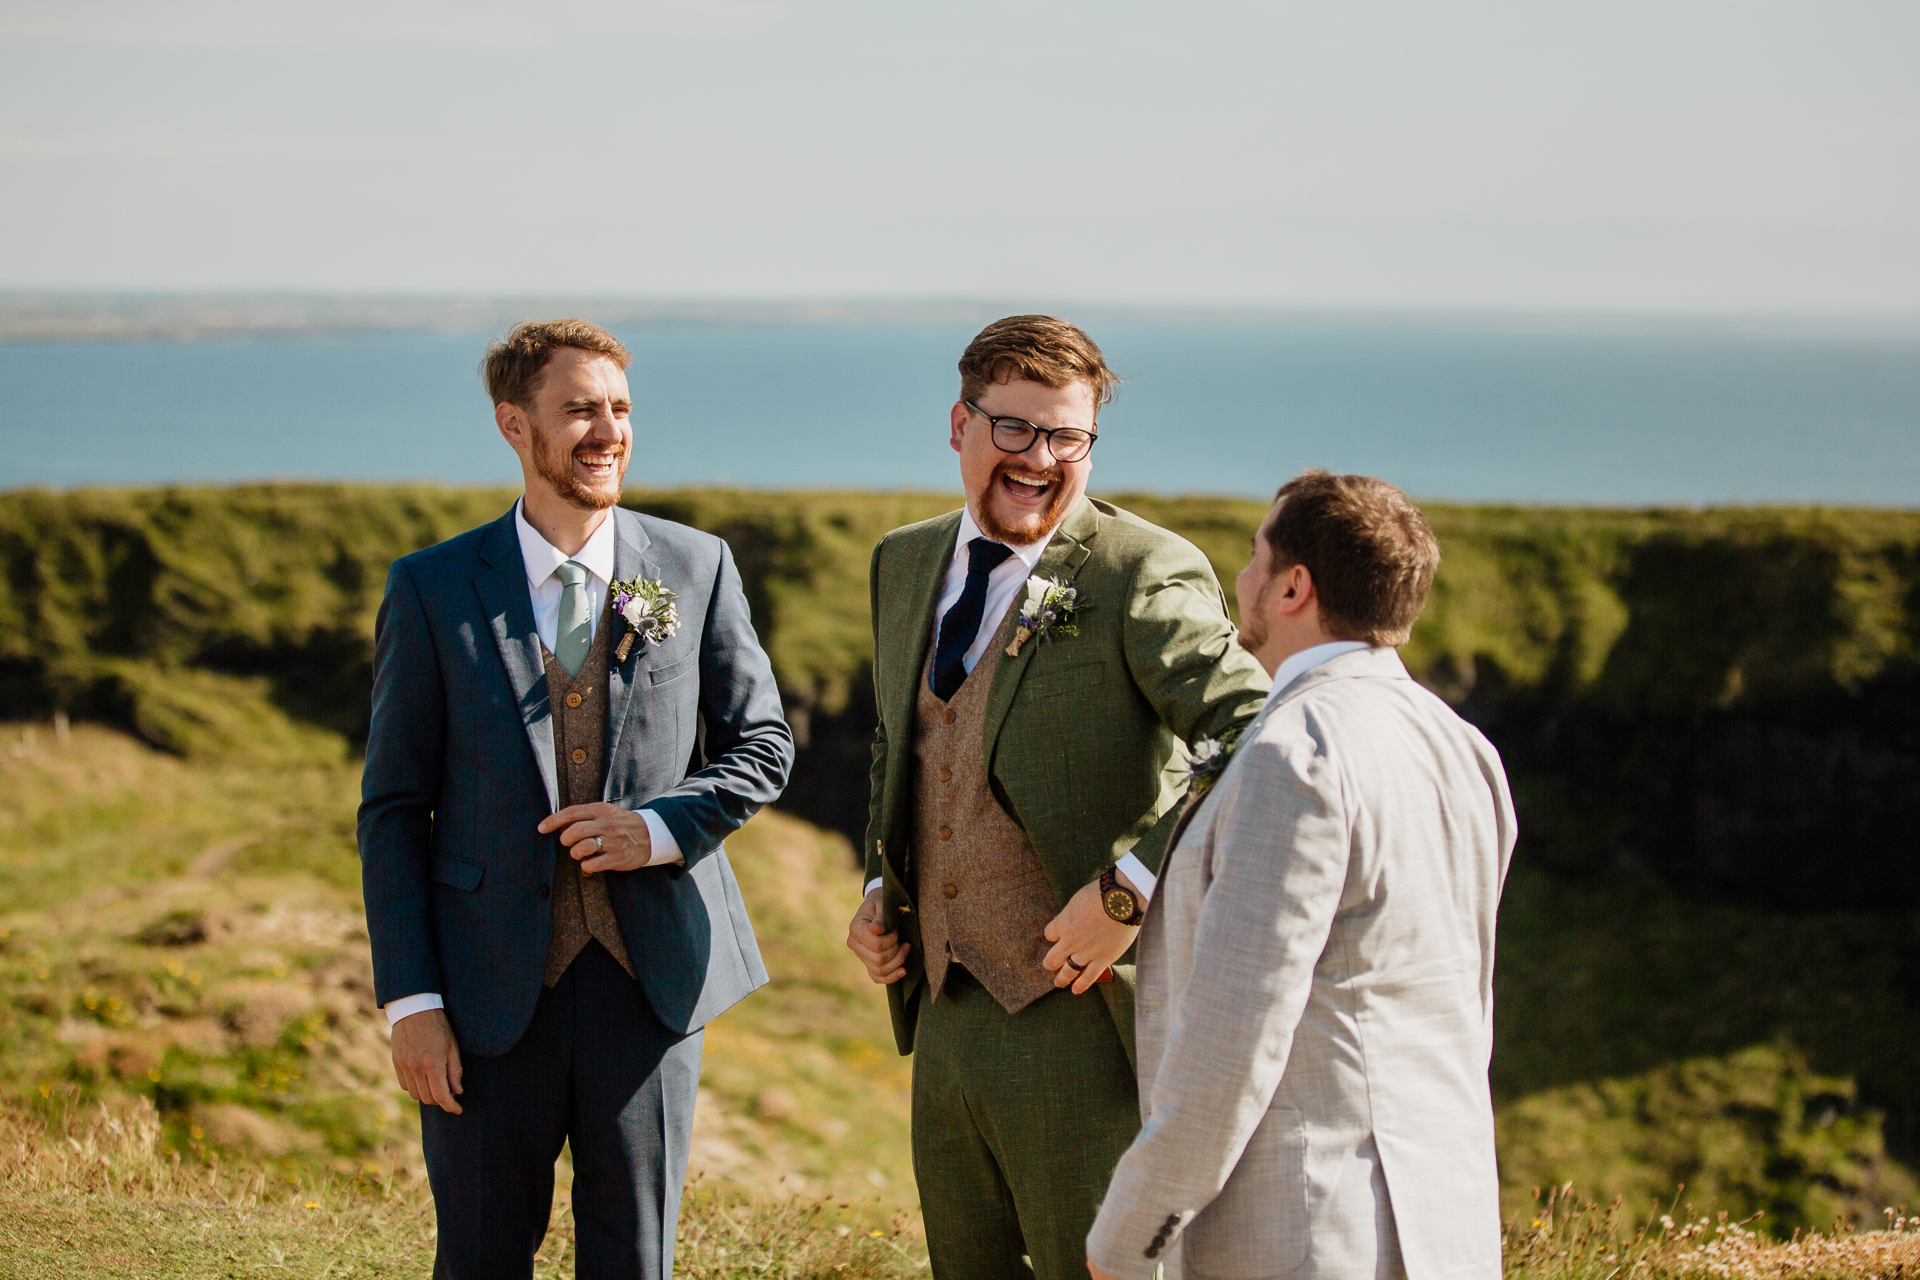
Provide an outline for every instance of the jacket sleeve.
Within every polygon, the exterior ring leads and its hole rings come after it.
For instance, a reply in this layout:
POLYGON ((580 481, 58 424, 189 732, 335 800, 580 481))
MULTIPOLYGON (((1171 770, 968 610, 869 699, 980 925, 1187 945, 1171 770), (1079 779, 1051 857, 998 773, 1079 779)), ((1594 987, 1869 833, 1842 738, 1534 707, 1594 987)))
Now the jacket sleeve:
POLYGON ((1287 747, 1263 740, 1246 745, 1224 789, 1214 831, 1209 881, 1194 935, 1193 973, 1172 1020, 1141 1131, 1118 1165, 1088 1242, 1089 1258, 1120 1280, 1148 1280, 1157 1265, 1147 1250, 1169 1242, 1219 1195, 1269 1108, 1282 1076, 1340 903, 1348 867, 1348 831, 1335 770, 1310 733, 1287 747))
MULTIPOLYGON (((1137 561, 1127 595, 1124 644, 1130 675, 1170 731, 1188 745, 1203 738, 1219 738, 1249 723, 1259 712, 1272 685, 1269 676, 1240 645, 1212 567, 1198 549, 1181 540, 1166 539, 1137 561)), ((1157 876, 1182 807, 1176 803, 1133 848, 1132 853, 1157 876)))
POLYGON ((794 745, 771 666, 752 625, 750 609, 730 550, 723 543, 703 629, 700 662, 700 705, 705 724, 708 765, 643 806, 656 812, 671 832, 687 862, 668 871, 680 876, 713 852, 725 838, 784 790, 794 759, 794 745))
POLYGON ((874 636, 873 653, 876 708, 876 728, 871 750, 869 801, 869 820, 863 844, 864 873, 862 883, 869 884, 883 876, 884 861, 881 855, 885 833, 882 828, 884 790, 888 756, 887 730, 880 705, 879 652, 881 555, 885 544, 883 540, 875 546, 871 557, 869 578, 870 596, 870 615, 874 636))
POLYGON ((444 690, 437 653, 420 596, 403 562, 393 564, 376 623, 371 714, 357 833, 363 873, 363 893, 374 965, 376 1003, 384 1005, 398 998, 443 990, 433 932, 430 874, 433 815, 440 797, 445 731, 444 690))

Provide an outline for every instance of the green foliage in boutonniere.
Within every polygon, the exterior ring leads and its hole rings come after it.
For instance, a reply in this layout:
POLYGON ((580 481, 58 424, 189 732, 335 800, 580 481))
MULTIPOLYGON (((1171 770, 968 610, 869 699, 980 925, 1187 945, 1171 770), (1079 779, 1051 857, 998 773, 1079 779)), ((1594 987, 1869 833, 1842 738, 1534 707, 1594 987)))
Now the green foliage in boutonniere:
POLYGON ((1225 771, 1240 743, 1242 729, 1229 730, 1221 739, 1205 738, 1197 740, 1191 746, 1189 768, 1189 804, 1197 804, 1218 781, 1225 771))
POLYGON ((611 582, 615 610, 627 627, 615 650, 615 660, 622 663, 628 658, 637 637, 644 637, 651 644, 660 644, 675 633, 679 626, 674 592, 665 588, 659 580, 637 579, 611 582))
POLYGON ((1027 580, 1027 594, 1021 606, 1015 636, 1005 652, 1008 657, 1017 657, 1025 643, 1036 636, 1046 642, 1060 636, 1077 636, 1079 630, 1073 621, 1081 605, 1075 588, 1052 579, 1033 576, 1027 580))

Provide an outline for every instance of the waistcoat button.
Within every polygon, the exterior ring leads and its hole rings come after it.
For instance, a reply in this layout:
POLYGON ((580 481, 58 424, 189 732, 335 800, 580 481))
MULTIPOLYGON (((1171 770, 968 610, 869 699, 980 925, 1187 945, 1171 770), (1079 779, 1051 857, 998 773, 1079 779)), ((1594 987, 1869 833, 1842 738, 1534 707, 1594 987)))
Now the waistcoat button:
POLYGON ((950 883, 943 886, 942 892, 944 897, 951 900, 957 896, 958 890, 956 885, 950 883))
POLYGON ((565 703, 568 708, 578 708, 581 704, 582 700, 580 695, 576 692, 571 692, 566 695, 565 703))
POLYGON ((945 782, 951 781, 953 771, 949 768, 942 768, 939 773, 939 777, 940 781, 945 782))
POLYGON ((953 724, 956 718, 956 714, 952 708, 947 708, 943 714, 943 722, 947 724, 953 724))
POLYGON ((586 763, 587 754, 583 748, 576 748, 571 755, 572 762, 577 765, 586 763))
POLYGON ((938 835, 940 839, 944 841, 951 839, 952 833, 950 827, 944 825, 939 828, 938 835))
POLYGON ((543 884, 536 887, 536 896, 541 899, 546 899, 549 895, 550 890, 547 885, 543 884))

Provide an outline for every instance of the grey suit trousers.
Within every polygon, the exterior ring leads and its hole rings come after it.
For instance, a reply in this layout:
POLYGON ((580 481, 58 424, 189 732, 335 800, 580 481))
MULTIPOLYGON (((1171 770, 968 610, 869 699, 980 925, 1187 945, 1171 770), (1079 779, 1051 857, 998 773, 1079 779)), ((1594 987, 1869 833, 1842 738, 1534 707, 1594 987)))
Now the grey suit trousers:
POLYGON ((547 1228, 553 1196, 553 1168, 565 1142, 571 1144, 574 1169, 573 1200, 579 1280, 664 1280, 671 1276, 679 1205, 686 1170, 704 1034, 678 1035, 659 1023, 637 982, 595 941, 582 951, 553 988, 542 989, 531 1024, 513 1048, 499 1057, 465 1056, 461 1115, 422 1105, 422 1138, 438 1221, 435 1280, 527 1280, 547 1228))

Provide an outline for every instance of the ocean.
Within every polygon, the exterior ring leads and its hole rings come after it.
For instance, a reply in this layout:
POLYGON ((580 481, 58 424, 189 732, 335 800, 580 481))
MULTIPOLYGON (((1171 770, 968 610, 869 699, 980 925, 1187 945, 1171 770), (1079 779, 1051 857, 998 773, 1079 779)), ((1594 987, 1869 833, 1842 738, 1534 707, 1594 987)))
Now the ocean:
MULTIPOLYGON (((1613 505, 1767 503, 1920 506, 1920 329, 1652 324, 1538 326, 1412 322, 1243 324, 1110 323, 1092 329, 1126 384, 1102 417, 1093 490, 1264 495, 1308 465, 1378 475, 1430 500, 1613 505)), ((280 479, 516 483, 517 464, 497 434, 476 371, 486 334, 386 333, 241 340, 0 344, 0 488, 280 479)), ((957 489, 946 418, 958 385, 953 365, 972 327, 791 325, 630 329, 619 334, 632 347, 636 445, 628 486, 728 485, 775 488, 957 489)))

